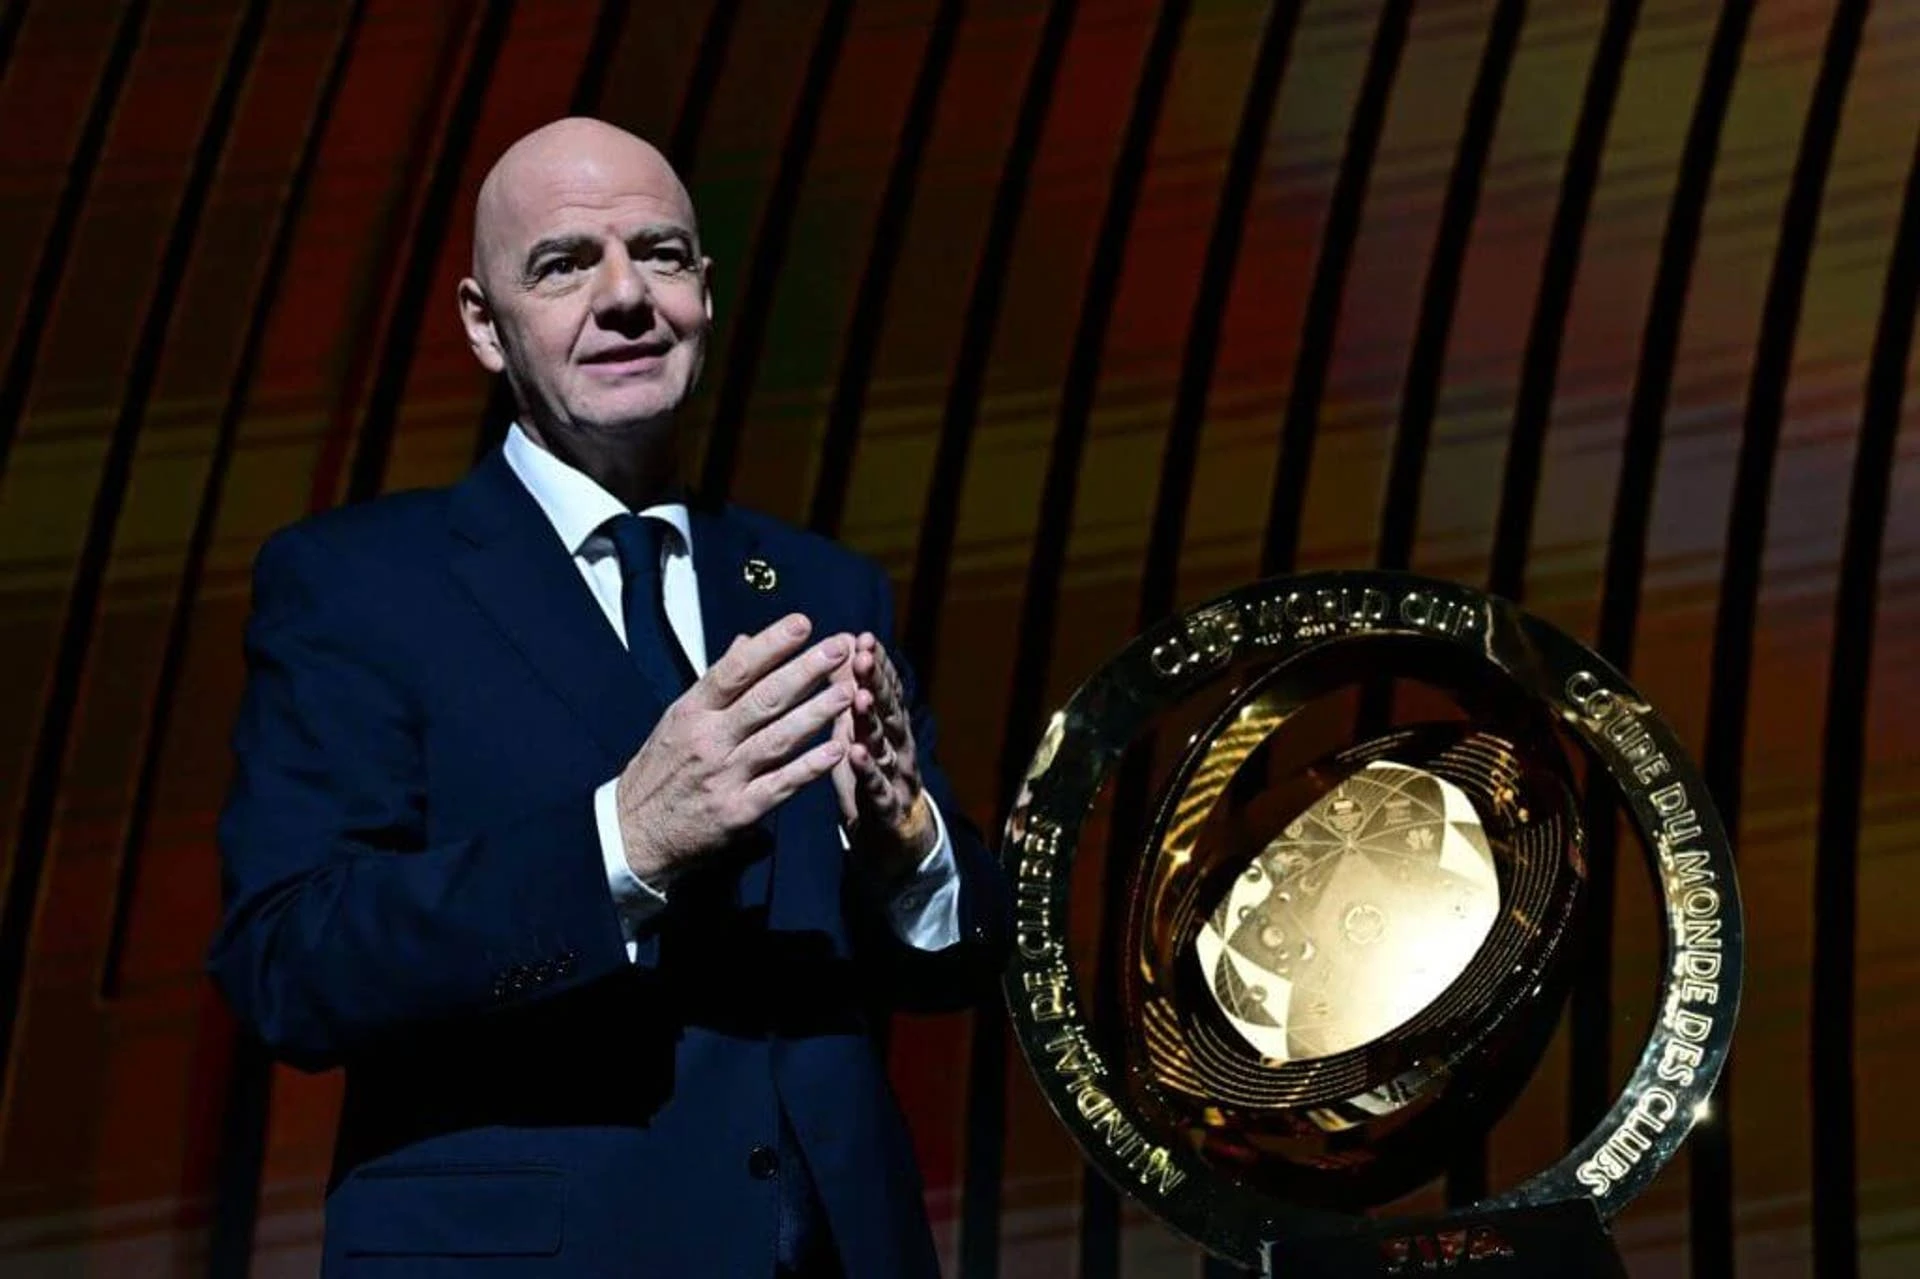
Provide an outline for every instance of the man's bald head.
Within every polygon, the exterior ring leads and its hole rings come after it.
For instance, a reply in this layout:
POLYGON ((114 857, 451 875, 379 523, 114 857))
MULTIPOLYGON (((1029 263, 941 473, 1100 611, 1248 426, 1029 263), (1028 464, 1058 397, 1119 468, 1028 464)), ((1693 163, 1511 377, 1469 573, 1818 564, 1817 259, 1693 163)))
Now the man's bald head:
POLYGON ((498 158, 481 183, 475 205, 472 270, 484 282, 492 260, 504 243, 510 247, 517 232, 557 194, 619 187, 652 193, 665 202, 676 204, 687 228, 698 235, 691 198, 665 156, 649 142, 619 127, 591 117, 567 117, 544 125, 518 139, 498 158))
POLYGON ((581 464, 594 452, 623 467, 642 455, 657 460, 673 447, 672 417, 700 375, 712 313, 706 283, 711 263, 701 255, 691 198, 663 154, 637 136, 598 120, 569 117, 541 127, 510 146, 485 177, 476 200, 472 272, 458 287, 462 322, 481 365, 508 378, 519 407, 521 424, 536 441, 581 464))

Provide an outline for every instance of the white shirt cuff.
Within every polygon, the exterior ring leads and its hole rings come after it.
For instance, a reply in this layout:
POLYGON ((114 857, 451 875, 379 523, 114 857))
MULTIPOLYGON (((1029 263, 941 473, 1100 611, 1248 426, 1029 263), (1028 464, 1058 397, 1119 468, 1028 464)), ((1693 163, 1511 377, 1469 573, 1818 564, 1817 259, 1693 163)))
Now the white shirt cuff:
MULTIPOLYGON (((955 945, 960 939, 959 899, 960 877, 947 826, 937 804, 928 799, 937 834, 935 846, 909 875, 898 883, 882 905, 889 925, 902 943, 921 950, 936 951, 955 945)), ((609 887, 630 960, 636 956, 638 933, 668 903, 665 895, 636 875, 627 862, 619 824, 616 797, 617 777, 602 784, 594 793, 595 820, 609 887)))
POLYGON ((630 961, 636 957, 638 932, 667 905, 665 895, 638 877, 627 863, 618 816, 615 778, 602 784, 594 793, 595 820, 609 887, 630 961))
POLYGON ((900 880, 881 904, 891 930, 903 944, 924 951, 937 951, 959 943, 961 935, 959 906, 960 878, 956 859, 940 807, 928 799, 938 837, 935 846, 909 875, 900 880))

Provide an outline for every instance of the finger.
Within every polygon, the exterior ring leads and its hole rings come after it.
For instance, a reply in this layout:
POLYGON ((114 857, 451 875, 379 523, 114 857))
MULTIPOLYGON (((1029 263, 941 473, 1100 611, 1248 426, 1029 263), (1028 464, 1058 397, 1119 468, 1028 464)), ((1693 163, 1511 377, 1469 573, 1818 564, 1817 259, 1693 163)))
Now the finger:
POLYGON ((851 705, 857 687, 850 681, 832 679, 835 671, 843 665, 852 642, 846 635, 830 636, 761 677, 723 711, 731 741, 740 742, 804 702, 824 683, 844 694, 844 705, 851 705))
POLYGON ((866 747, 877 761, 884 760, 889 752, 887 731, 878 713, 879 708, 877 702, 870 704, 866 712, 856 716, 854 724, 856 740, 866 747))
POLYGON ((889 693, 891 702, 904 714, 907 707, 907 694, 904 682, 897 666, 885 650, 876 648, 875 653, 876 662, 889 693))
POLYGON ((737 638, 720 659, 712 665, 690 691, 698 695, 704 704, 713 709, 723 709, 729 706, 766 675, 792 658, 802 648, 812 631, 812 621, 803 614, 794 613, 782 618, 755 635, 737 638))
POLYGON ((778 770, 805 748, 808 742, 834 722, 850 705, 851 692, 843 685, 831 684, 761 727, 740 743, 729 762, 744 770, 748 779, 778 770))
POLYGON ((892 806, 893 790, 890 778, 870 751, 864 745, 856 744, 850 749, 847 758, 852 768, 853 778, 858 794, 877 810, 885 812, 892 806))
POLYGON ((856 823, 860 816, 856 776, 848 756, 851 739, 841 735, 840 728, 844 715, 841 720, 836 720, 836 731, 833 739, 842 745, 842 757, 829 769, 829 777, 843 822, 850 826, 856 823))
POLYGON ((903 739, 910 731, 910 715, 907 708, 904 683, 883 647, 874 649, 874 672, 866 682, 876 693, 877 716, 883 723, 889 735, 897 741, 903 739))
POLYGON ((803 787, 830 773, 845 754, 845 749, 840 743, 829 740, 786 762, 780 767, 754 778, 745 788, 743 793, 755 820, 786 800, 803 787))
POLYGON ((850 779, 843 781, 842 776, 845 766, 844 760, 828 770, 835 792, 836 802, 842 823, 849 832, 858 826, 861 816, 858 798, 850 779))

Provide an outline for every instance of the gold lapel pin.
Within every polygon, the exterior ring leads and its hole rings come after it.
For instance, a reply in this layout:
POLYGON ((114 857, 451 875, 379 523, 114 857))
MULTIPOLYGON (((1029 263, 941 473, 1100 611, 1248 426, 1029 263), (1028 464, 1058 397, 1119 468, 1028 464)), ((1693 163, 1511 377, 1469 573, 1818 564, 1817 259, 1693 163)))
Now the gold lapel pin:
POLYGON ((753 589, 762 593, 771 593, 777 586, 778 576, 774 567, 767 560, 757 557, 753 557, 746 560, 743 566, 743 579, 753 589))

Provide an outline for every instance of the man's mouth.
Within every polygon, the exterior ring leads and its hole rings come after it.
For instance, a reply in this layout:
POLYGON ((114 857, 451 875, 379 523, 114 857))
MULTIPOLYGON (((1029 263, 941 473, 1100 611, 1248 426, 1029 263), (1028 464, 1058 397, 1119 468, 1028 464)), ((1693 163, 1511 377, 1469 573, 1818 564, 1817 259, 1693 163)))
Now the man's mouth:
POLYGON ((581 361, 598 373, 611 376, 646 374, 658 371, 663 366, 671 344, 652 342, 622 344, 592 353, 581 361))

